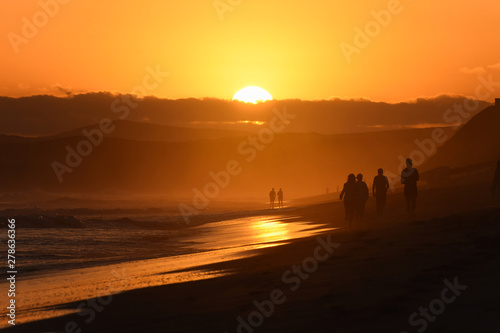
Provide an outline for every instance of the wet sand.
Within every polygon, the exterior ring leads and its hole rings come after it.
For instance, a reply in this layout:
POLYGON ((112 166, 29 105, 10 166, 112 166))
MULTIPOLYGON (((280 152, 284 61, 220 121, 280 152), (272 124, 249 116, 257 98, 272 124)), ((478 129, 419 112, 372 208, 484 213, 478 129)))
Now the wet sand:
MULTIPOLYGON (((227 274, 202 280, 137 289, 84 304, 83 312, 17 326, 15 331, 26 332, 119 332, 406 332, 429 332, 496 332, 500 330, 499 316, 500 276, 500 208, 489 196, 486 185, 423 191, 419 200, 418 215, 410 220, 401 208, 402 198, 398 195, 389 197, 386 217, 378 221, 374 216, 372 203, 368 204, 365 224, 346 229, 341 205, 329 203, 298 208, 288 213, 287 223, 304 220, 330 224, 340 229, 294 241, 289 244, 261 249, 258 255, 198 266, 196 271, 223 272, 227 274), (426 317, 418 313, 430 307, 426 317), (412 323, 408 319, 415 313, 412 323)), ((83 302, 79 301, 57 306, 59 310, 74 310, 83 302)), ((194 271, 192 267, 180 271, 194 271)))
MULTIPOLYGON (((172 247, 183 247, 185 253, 181 255, 167 254, 172 250, 156 247, 156 254, 159 258, 141 258, 142 254, 137 250, 135 261, 133 255, 112 264, 90 265, 81 264, 81 268, 67 269, 62 261, 60 269, 42 270, 27 274, 23 272, 17 282, 17 287, 20 291, 15 299, 22 307, 17 309, 17 314, 24 323, 58 316, 68 313, 75 313, 74 309, 56 309, 59 305, 136 289, 199 280, 229 274, 226 270, 198 270, 199 266, 243 258, 258 254, 255 250, 287 244, 293 240, 334 230, 317 224, 302 222, 286 223, 286 221, 295 217, 266 215, 256 215, 198 225, 190 228, 190 232, 179 235, 174 240, 165 238, 165 242, 170 242, 172 247)), ((6 311, 1 309, 0 313, 2 317, 6 316, 6 311)), ((145 249, 149 244, 141 244, 145 249)))

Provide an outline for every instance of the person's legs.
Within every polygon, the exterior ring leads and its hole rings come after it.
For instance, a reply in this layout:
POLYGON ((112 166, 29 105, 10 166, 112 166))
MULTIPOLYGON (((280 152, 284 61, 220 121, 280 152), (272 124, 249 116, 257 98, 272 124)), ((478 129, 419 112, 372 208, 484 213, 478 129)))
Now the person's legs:
POLYGON ((363 222, 364 213, 365 205, 364 203, 359 203, 358 206, 358 216, 357 220, 360 222, 363 222))
POLYGON ((407 211, 409 215, 411 215, 412 209, 412 198, 410 196, 406 195, 405 197, 407 206, 407 211))
POLYGON ((384 209, 386 202, 386 195, 385 193, 382 195, 380 195, 380 216, 384 215, 383 214, 384 209))
POLYGON ((351 227, 352 223, 356 216, 356 210, 355 203, 351 203, 353 202, 349 203, 349 227, 351 227))
POLYGON ((345 208, 346 214, 346 221, 348 221, 349 225, 350 228, 355 215, 355 208, 352 202, 348 201, 344 201, 345 208))
POLYGON ((376 197, 376 204, 377 216, 381 216, 382 214, 383 205, 382 207, 381 197, 378 194, 376 197))
POLYGON ((417 197, 415 196, 413 197, 412 198, 412 207, 411 214, 414 215, 416 208, 416 203, 417 197))

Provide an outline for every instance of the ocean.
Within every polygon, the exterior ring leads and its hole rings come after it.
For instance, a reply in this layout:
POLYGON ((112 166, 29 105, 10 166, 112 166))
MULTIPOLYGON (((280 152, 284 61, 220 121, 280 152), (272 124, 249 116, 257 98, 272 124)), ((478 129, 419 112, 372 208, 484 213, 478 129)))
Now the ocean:
MULTIPOLYGON (((257 254, 263 248, 282 245, 294 239, 311 236, 334 229, 327 226, 314 224, 292 215, 259 215, 259 211, 241 213, 221 214, 217 216, 207 216, 206 220, 212 222, 186 226, 179 222, 180 218, 152 215, 148 212, 131 216, 90 214, 75 216, 16 215, 16 257, 18 301, 18 313, 24 322, 57 316, 73 310, 57 308, 62 304, 77 302, 139 288, 211 278, 232 273, 228 271, 218 271, 203 266, 211 264, 242 258, 257 254)), ((0 287, 7 288, 7 282, 1 282, 0 287)), ((4 309, 0 315, 6 314, 4 309)))

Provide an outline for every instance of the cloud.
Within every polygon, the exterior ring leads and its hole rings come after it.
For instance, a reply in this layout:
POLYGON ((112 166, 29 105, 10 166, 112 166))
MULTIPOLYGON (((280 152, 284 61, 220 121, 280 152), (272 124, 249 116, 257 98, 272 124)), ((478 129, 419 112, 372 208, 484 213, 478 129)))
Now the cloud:
POLYGON ((58 96, 63 96, 65 95, 69 97, 73 95, 73 93, 71 87, 65 87, 59 84, 57 84, 53 86, 53 88, 55 91, 55 95, 58 96))
POLYGON ((488 68, 493 69, 500 70, 500 63, 496 63, 498 64, 489 65, 488 68))
POLYGON ((465 74, 473 74, 478 75, 485 74, 486 72, 486 71, 483 67, 479 67, 471 68, 463 67, 459 69, 459 71, 465 74))

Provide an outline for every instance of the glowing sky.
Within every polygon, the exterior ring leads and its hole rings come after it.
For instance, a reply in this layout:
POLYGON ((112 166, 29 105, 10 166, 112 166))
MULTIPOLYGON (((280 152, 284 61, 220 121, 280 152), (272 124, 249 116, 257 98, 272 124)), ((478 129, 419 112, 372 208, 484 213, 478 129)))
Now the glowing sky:
POLYGON ((353 98, 363 97, 381 101, 397 101, 446 93, 474 96, 479 74, 500 82, 500 3, 490 0, 466 1, 397 0, 373 1, 289 0, 188 0, 184 1, 80 0, 49 0, 33 1, 1 1, 0 40, 1 59, 0 95, 19 96, 46 93, 60 94, 64 90, 79 92, 107 91, 125 93, 140 85, 148 74, 147 67, 170 73, 157 85, 150 79, 148 94, 166 98, 209 97, 229 99, 241 88, 252 85, 264 88, 276 98, 325 99, 333 97, 353 98), (356 44, 357 28, 364 30, 369 24, 370 43, 358 37, 356 44), (357 47, 357 51, 346 57, 340 45, 357 47), (381 23, 375 23, 374 13, 392 10, 391 17, 378 14, 381 23), (39 24, 36 32, 25 27, 26 21, 39 24), (51 15, 43 14, 42 3, 51 15), (228 10, 222 13, 224 4, 228 10))

